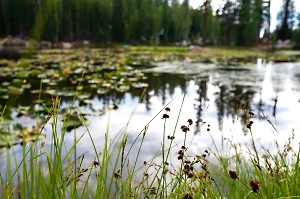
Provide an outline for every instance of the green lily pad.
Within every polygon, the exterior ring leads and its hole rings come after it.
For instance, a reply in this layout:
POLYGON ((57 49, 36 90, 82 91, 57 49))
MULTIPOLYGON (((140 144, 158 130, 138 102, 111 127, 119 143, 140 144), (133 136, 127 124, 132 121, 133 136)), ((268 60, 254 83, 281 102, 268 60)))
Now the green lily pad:
POLYGON ((144 88, 148 87, 148 84, 146 83, 134 83, 133 82, 132 87, 137 88, 144 88))
POLYGON ((118 92, 127 92, 130 88, 131 87, 127 85, 123 85, 116 89, 118 92))
MULTIPOLYGON (((11 147, 12 145, 23 144, 29 142, 34 141, 45 138, 46 136, 45 134, 41 134, 36 132, 30 131, 26 128, 22 128, 22 130, 16 133, 0 130, 0 147, 11 147)), ((20 129, 20 126, 17 128, 20 129)))
POLYGON ((79 116, 80 115, 73 114, 67 113, 69 114, 65 114, 63 121, 64 124, 63 125, 69 133, 72 130, 84 125, 84 119, 79 116))
POLYGON ((5 88, 1 88, 0 86, 0 95, 7 93, 9 91, 5 88))
POLYGON ((4 125, 9 124, 14 121, 12 119, 10 116, 4 115, 1 117, 0 118, 0 125, 4 125))
POLYGON ((16 113, 17 111, 18 113, 17 117, 19 117, 23 115, 27 115, 32 107, 28 106, 20 106, 16 109, 16 113))
POLYGON ((100 116, 104 114, 105 112, 101 110, 89 109, 84 109, 82 108, 79 110, 81 115, 97 116, 100 116))

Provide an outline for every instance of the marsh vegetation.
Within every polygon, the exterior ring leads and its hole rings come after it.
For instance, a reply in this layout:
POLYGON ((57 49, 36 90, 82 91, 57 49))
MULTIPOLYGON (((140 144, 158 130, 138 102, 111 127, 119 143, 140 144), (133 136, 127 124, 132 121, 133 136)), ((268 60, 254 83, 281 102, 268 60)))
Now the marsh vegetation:
MULTIPOLYGON (((3 198, 32 198, 36 197, 49 198, 85 198, 89 197, 116 198, 158 198, 269 198, 296 197, 298 192, 298 169, 299 165, 297 114, 299 106, 299 74, 298 63, 284 63, 266 62, 264 58, 265 54, 254 51, 240 50, 205 49, 205 53, 188 52, 182 48, 162 48, 143 47, 128 49, 44 50, 30 58, 17 61, 2 61, 1 72, 1 163, 1 193, 3 198)), ((298 59, 284 54, 280 59, 298 59)), ((278 59, 277 54, 269 59, 278 59)))

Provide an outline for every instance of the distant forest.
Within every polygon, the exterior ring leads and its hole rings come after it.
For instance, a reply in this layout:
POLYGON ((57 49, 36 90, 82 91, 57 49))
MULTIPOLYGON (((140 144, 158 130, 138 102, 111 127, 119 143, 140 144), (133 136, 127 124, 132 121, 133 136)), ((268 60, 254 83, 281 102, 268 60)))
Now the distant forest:
POLYGON ((200 43, 211 45, 221 45, 252 46, 263 42, 269 39, 274 41, 279 40, 291 40, 300 44, 300 14, 295 12, 294 0, 284 0, 278 18, 277 30, 270 34, 270 3, 277 0, 224 0, 224 5, 216 10, 211 7, 212 0, 203 0, 203 5, 193 9, 187 0, 70 0, 0 0, 0 37, 5 37, 9 35, 26 39, 31 38, 56 42, 61 41, 69 42, 87 40, 100 43, 107 42, 139 43, 152 44, 158 43, 167 44, 188 40, 195 44, 200 43))

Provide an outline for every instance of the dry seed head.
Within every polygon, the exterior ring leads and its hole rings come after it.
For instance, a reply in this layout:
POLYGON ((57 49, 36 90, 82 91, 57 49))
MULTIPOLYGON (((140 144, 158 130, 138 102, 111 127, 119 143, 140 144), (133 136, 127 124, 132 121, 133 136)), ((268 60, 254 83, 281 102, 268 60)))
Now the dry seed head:
POLYGON ((179 150, 178 153, 178 155, 182 155, 183 154, 183 150, 179 150))
POLYGON ((154 187, 150 188, 150 194, 156 194, 156 189, 157 188, 154 187))
POLYGON ((193 196, 192 195, 188 193, 183 193, 185 194, 182 194, 181 198, 184 199, 193 199, 193 196))
POLYGON ((260 188, 260 186, 259 182, 251 177, 249 184, 250 185, 253 192, 257 193, 260 188))
POLYGON ((255 122, 251 121, 245 126, 249 129, 251 129, 252 125, 252 124, 255 122))
POLYGON ((186 133, 186 132, 190 130, 189 127, 188 127, 184 125, 182 127, 181 125, 181 130, 186 133))
POLYGON ((192 162, 189 160, 185 160, 184 163, 186 164, 190 164, 192 162))
POLYGON ((184 170, 189 170, 190 169, 190 165, 189 164, 185 164, 184 166, 184 170))
POLYGON ((81 170, 83 171, 81 172, 86 172, 90 169, 86 168, 81 170))
POLYGON ((99 162, 95 161, 94 160, 93 164, 96 168, 99 164, 99 162))
POLYGON ((237 171, 229 170, 229 176, 234 180, 239 179, 239 177, 237 173, 235 172, 237 171))
POLYGON ((163 114, 163 115, 162 119, 166 119, 170 117, 169 116, 168 114, 163 114))
POLYGON ((121 178, 120 174, 116 172, 115 174, 114 172, 114 177, 119 179, 120 178, 121 178))
POLYGON ((255 115, 253 111, 250 111, 248 112, 250 116, 254 116, 255 115))
POLYGON ((187 121, 189 124, 190 125, 194 124, 193 123, 192 119, 188 119, 188 121, 187 121))
POLYGON ((190 178, 194 177, 194 172, 192 171, 188 171, 187 174, 188 178, 190 178))

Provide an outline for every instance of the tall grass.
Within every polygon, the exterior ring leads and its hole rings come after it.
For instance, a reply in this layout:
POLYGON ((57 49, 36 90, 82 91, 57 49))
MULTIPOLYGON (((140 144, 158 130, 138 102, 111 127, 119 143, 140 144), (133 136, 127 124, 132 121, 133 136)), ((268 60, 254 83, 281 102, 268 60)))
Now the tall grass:
MULTIPOLYGON (((184 97, 171 135, 167 135, 166 127, 172 112, 172 108, 168 104, 159 111, 143 128, 131 144, 127 143, 128 135, 127 128, 131 120, 131 116, 115 137, 111 137, 110 124, 110 119, 108 120, 102 150, 98 150, 86 123, 85 126, 85 133, 79 137, 74 129, 74 140, 72 146, 66 145, 66 134, 69 117, 65 117, 61 124, 60 115, 60 98, 54 97, 50 107, 46 107, 49 113, 43 124, 39 125, 40 133, 44 133, 46 124, 51 128, 51 137, 44 140, 37 140, 31 143, 25 143, 21 146, 4 148, 0 149, 0 156, 5 156, 5 161, 0 163, 6 168, 4 173, 0 173, 0 198, 115 198, 248 198, 300 198, 299 146, 294 141, 294 134, 289 138, 283 147, 275 142, 277 149, 272 152, 260 145, 259 141, 254 139, 251 120, 249 119, 247 127, 251 136, 249 141, 252 145, 246 149, 230 140, 225 140, 230 145, 231 153, 225 153, 222 147, 217 145, 211 135, 213 146, 197 154, 189 154, 189 144, 187 140, 189 130, 193 124, 192 118, 186 118, 186 124, 179 124, 184 97), (162 127, 160 149, 151 159, 144 161, 144 165, 139 165, 138 161, 143 158, 141 152, 144 146, 144 142, 147 138, 147 130, 152 121, 157 118, 161 120, 162 127), (93 151, 93 157, 86 157, 85 153, 76 150, 83 136, 89 136, 93 151), (179 133, 184 133, 184 140, 179 140, 175 136, 179 133), (176 159, 171 155, 178 147, 176 159), (137 156, 133 161, 129 158, 132 153, 137 156), (133 146, 138 146, 138 151, 133 151, 133 146)), ((266 118, 271 127, 275 128, 271 121, 266 118)), ((0 116, 3 117, 6 108, 5 106, 0 116)), ((212 133, 208 128, 206 134, 212 133)), ((75 96, 72 105, 74 106, 75 96)))
MULTIPOLYGON (((85 124, 86 132, 78 137, 74 129, 74 141, 70 148, 65 142, 67 118, 61 124, 59 119, 60 99, 57 97, 52 99, 52 105, 48 108, 49 114, 41 128, 41 133, 43 133, 45 125, 51 125, 51 137, 45 144, 43 140, 21 145, 22 153, 19 157, 15 147, 6 148, 2 156, 6 156, 6 160, 0 164, 6 164, 6 172, 0 176, 1 198, 113 198, 257 198, 300 198, 299 149, 293 150, 294 137, 293 133, 282 149, 279 144, 276 152, 271 152, 259 144, 252 134, 252 123, 249 118, 247 126, 251 135, 252 146, 245 151, 244 147, 234 143, 230 140, 226 140, 230 146, 232 153, 224 153, 223 149, 216 145, 212 137, 213 146, 196 155, 189 154, 189 145, 186 139, 193 122, 190 118, 186 118, 186 124, 179 124, 184 97, 171 135, 166 134, 166 124, 171 116, 172 108, 168 104, 148 122, 131 144, 127 142, 128 137, 127 129, 131 116, 115 138, 110 136, 110 119, 108 120, 104 143, 102 148, 99 152, 92 138, 92 133, 85 124), (141 152, 144 142, 147 137, 147 128, 155 118, 161 119, 162 128, 160 149, 153 158, 145 161, 143 165, 139 165, 137 161, 142 158, 141 152), (83 136, 89 136, 93 150, 93 158, 88 160, 89 164, 83 164, 87 159, 84 153, 76 149, 83 136), (176 136, 179 131, 185 135, 183 140, 177 140, 176 136), (170 155, 178 147, 176 160, 170 155), (130 153, 136 154, 136 159, 129 161, 130 153), (138 145, 138 151, 133 151, 133 145, 138 145), (180 130, 177 125, 181 125, 180 130)), ((210 128, 206 133, 210 134, 210 128)))

